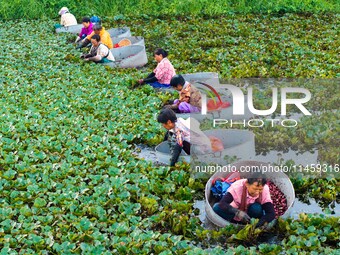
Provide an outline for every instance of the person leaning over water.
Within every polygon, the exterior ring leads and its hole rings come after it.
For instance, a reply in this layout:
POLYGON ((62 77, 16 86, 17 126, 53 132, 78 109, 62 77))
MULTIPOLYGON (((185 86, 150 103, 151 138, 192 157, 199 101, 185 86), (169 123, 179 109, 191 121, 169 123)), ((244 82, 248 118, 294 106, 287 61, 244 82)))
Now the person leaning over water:
POLYGON ((109 49, 112 49, 113 47, 113 43, 110 34, 99 24, 95 24, 93 27, 93 32, 84 39, 82 43, 78 46, 80 48, 85 47, 89 44, 91 39, 95 34, 100 36, 101 40, 101 43, 105 44, 109 49))
POLYGON ((107 63, 115 61, 114 57, 108 47, 102 43, 101 44, 101 39, 99 35, 93 35, 91 39, 92 46, 89 53, 81 56, 85 61, 92 61, 96 63, 107 63))
POLYGON ((192 151, 195 154, 201 154, 208 153, 212 152, 212 148, 210 139, 201 131, 199 127, 200 123, 193 118, 189 118, 185 120, 182 118, 177 118, 175 112, 169 108, 165 108, 158 114, 157 120, 167 131, 164 140, 167 140, 170 150, 170 166, 174 166, 178 160, 183 149, 187 155, 190 155, 192 151))
POLYGON ((58 14, 61 16, 60 25, 55 25, 56 28, 60 27, 65 26, 65 27, 73 25, 77 25, 77 21, 74 15, 70 13, 67 7, 62 7, 59 12, 58 14))
POLYGON ((256 227, 262 226, 264 223, 273 221, 275 217, 275 212, 273 202, 271 198, 269 188, 267 184, 267 181, 263 174, 254 172, 246 179, 242 179, 232 183, 227 192, 220 201, 213 206, 213 210, 221 217, 233 223, 249 223, 251 218, 258 218, 259 220, 256 227))
POLYGON ((164 106, 180 113, 197 113, 201 111, 202 102, 201 95, 200 91, 195 87, 185 80, 183 76, 181 75, 176 75, 171 78, 170 84, 173 88, 179 92, 179 99, 174 100, 173 104, 164 106))
POLYGON ((75 39, 75 43, 80 43, 82 45, 87 36, 89 36, 93 31, 93 23, 91 22, 89 17, 85 17, 82 19, 82 23, 83 27, 76 40, 75 39))

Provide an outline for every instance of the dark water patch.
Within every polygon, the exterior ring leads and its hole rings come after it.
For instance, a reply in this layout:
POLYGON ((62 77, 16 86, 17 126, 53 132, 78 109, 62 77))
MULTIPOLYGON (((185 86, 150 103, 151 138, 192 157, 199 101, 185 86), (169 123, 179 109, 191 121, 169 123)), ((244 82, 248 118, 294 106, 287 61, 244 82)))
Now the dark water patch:
POLYGON ((155 166, 165 165, 164 164, 158 161, 157 158, 155 150, 155 149, 156 148, 141 144, 136 144, 135 147, 134 154, 139 158, 143 159, 147 161, 151 161, 155 166))

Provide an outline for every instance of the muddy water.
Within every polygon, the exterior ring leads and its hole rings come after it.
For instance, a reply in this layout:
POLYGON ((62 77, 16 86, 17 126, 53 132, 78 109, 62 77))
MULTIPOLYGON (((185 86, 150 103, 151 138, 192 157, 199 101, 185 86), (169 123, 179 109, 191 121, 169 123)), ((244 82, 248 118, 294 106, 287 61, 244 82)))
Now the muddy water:
POLYGON ((155 149, 154 147, 150 147, 142 144, 137 144, 139 145, 136 145, 134 153, 136 156, 147 161, 151 161, 154 165, 165 165, 160 162, 158 161, 157 160, 155 149))
POLYGON ((198 216, 202 224, 202 226, 206 229, 214 230, 219 228, 211 222, 206 216, 205 207, 205 200, 196 200, 193 207, 196 209, 199 209, 199 214, 198 216))

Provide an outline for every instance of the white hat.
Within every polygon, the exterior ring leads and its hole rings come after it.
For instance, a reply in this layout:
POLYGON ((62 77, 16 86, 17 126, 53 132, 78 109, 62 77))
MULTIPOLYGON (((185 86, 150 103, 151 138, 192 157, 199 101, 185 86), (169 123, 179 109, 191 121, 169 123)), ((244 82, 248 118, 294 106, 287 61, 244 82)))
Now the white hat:
POLYGON ((59 12, 58 14, 61 15, 67 12, 69 12, 68 8, 66 7, 62 7, 59 12))

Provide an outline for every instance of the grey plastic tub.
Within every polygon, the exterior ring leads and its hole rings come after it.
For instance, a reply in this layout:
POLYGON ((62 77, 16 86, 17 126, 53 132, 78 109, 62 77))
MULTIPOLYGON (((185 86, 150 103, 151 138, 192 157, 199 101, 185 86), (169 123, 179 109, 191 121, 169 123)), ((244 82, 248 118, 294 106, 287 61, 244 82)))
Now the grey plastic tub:
POLYGON ((127 37, 123 36, 125 37, 113 37, 111 38, 114 46, 115 44, 119 43, 122 39, 127 39, 131 41, 131 45, 139 45, 145 47, 145 44, 144 37, 140 36, 125 36, 127 37))
POLYGON ((210 72, 196 72, 198 73, 182 74, 182 75, 186 81, 187 81, 193 84, 196 82, 204 82, 209 84, 210 85, 219 85, 219 78, 218 73, 210 72))
POLYGON ((67 33, 78 34, 80 33, 82 28, 83 28, 83 25, 81 24, 76 24, 78 25, 73 25, 65 27, 66 26, 58 28, 54 31, 57 33, 67 33))
POLYGON ((114 37, 127 37, 131 36, 131 32, 129 27, 123 27, 121 28, 112 28, 107 30, 108 33, 109 31, 109 33, 112 39, 113 36, 114 37))
MULTIPOLYGON (((194 157, 196 161, 200 162, 218 164, 222 164, 226 165, 225 157, 231 157, 235 156, 239 159, 248 160, 255 157, 255 135, 251 132, 246 130, 218 129, 216 130, 212 130, 204 131, 202 132, 208 136, 214 136, 220 139, 224 146, 224 150, 220 152, 201 154, 202 155, 194 154, 189 156, 182 152, 182 157, 181 159, 189 163, 190 161, 190 157, 194 157)), ((169 147, 167 141, 160 143, 155 149, 157 160, 165 164, 169 164, 171 157, 169 147)))
MULTIPOLYGON (((230 173, 221 171, 213 174, 206 184, 205 189, 205 209, 207 218, 213 223, 217 226, 224 227, 232 223, 224 219, 218 215, 214 212, 212 207, 214 202, 212 197, 211 192, 212 181, 217 178, 221 177, 222 178, 226 177, 230 173)), ((289 212, 294 202, 295 198, 295 193, 294 188, 290 180, 287 175, 281 172, 268 172, 266 176, 283 192, 287 200, 287 204, 288 210, 280 217, 285 217, 289 216, 289 212)), ((268 163, 255 161, 241 161, 234 164, 231 164, 231 166, 235 166, 238 170, 242 166, 252 166, 269 165, 268 163)), ((245 177, 241 172, 241 178, 245 177)))
POLYGON ((114 68, 118 67, 123 68, 132 68, 144 66, 148 61, 145 49, 143 46, 137 45, 133 45, 129 46, 111 49, 111 51, 115 59, 115 62, 107 63, 103 64, 114 68))
MULTIPOLYGON (((223 108, 219 110, 208 111, 204 116, 200 113, 183 113, 175 114, 179 117, 185 118, 192 117, 200 121, 207 119, 222 119, 230 121, 231 120, 235 121, 236 120, 248 120, 254 117, 254 114, 249 111, 247 97, 244 97, 244 114, 240 115, 233 115, 233 105, 226 108, 223 108)), ((225 89, 219 91, 218 87, 227 84, 220 84, 218 78, 218 73, 194 73, 186 75, 190 75, 189 82, 194 80, 190 80, 191 79, 195 79, 198 81, 203 82, 215 88, 221 97, 223 102, 228 102, 231 104, 233 104, 233 100, 232 95, 230 91, 225 89)), ((209 89, 205 86, 197 82, 193 85, 202 92, 205 91, 202 89, 209 89)), ((208 94, 206 96, 207 103, 211 99, 208 94)), ((217 96, 213 100, 218 101, 217 96)))
POLYGON ((213 130, 208 130, 203 132, 208 136, 212 136, 217 137, 223 144, 224 150, 219 152, 209 153, 201 155, 194 155, 198 158, 195 160, 209 164, 220 164, 224 165, 228 164, 227 159, 231 157, 237 157, 237 160, 250 160, 254 158, 256 154, 255 149, 255 136, 253 132, 247 130, 229 129, 217 129, 213 130))
MULTIPOLYGON (((198 120, 199 121, 203 121, 204 119, 208 119, 212 121, 214 120, 212 119, 220 119, 227 120, 230 125, 230 120, 236 121, 237 120, 248 120, 255 116, 254 115, 254 114, 249 111, 247 104, 247 97, 245 97, 244 104, 245 102, 244 114, 242 115, 234 115, 233 112, 233 107, 232 105, 228 107, 219 110, 209 111, 204 115, 200 113, 179 113, 175 115, 178 117, 185 118, 192 117, 198 120)), ((229 98, 227 99, 223 99, 223 101, 227 101, 231 103, 232 104, 233 100, 229 98)), ((209 98, 206 99, 209 100, 209 98)), ((239 126, 241 125, 236 125, 239 126)))

